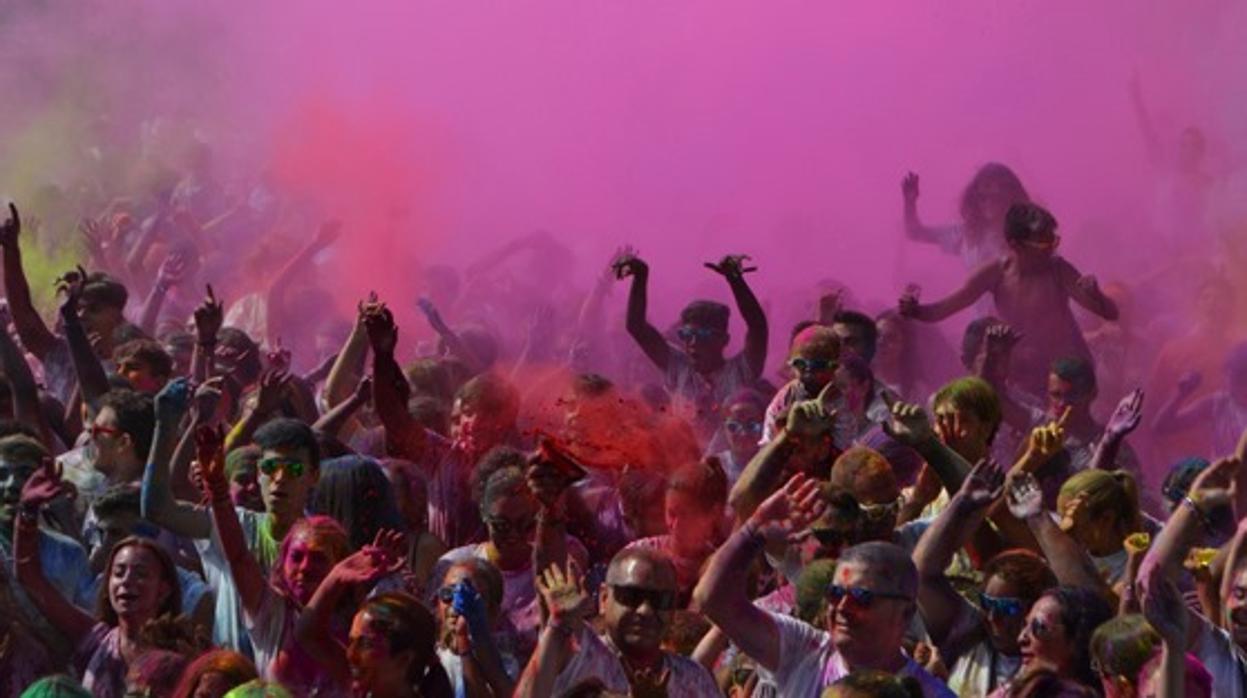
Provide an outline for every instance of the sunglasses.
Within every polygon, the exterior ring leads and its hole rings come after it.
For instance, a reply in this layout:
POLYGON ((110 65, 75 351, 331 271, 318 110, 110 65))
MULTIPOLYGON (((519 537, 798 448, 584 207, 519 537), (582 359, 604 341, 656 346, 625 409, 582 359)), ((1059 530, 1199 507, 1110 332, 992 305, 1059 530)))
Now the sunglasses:
POLYGON ((677 597, 675 592, 649 589, 632 586, 610 584, 613 599, 622 605, 634 609, 638 608, 647 601, 655 611, 666 611, 675 609, 677 597))
POLYGON ((899 498, 890 502, 873 504, 859 504, 859 508, 865 518, 872 521, 881 521, 895 516, 899 511, 901 503, 899 498))
POLYGON ((485 522, 488 528, 495 534, 499 536, 505 536, 513 534, 526 534, 532 531, 536 527, 536 522, 535 518, 528 518, 521 520, 511 520, 495 517, 489 517, 485 522))
POLYGON ((789 360, 788 364, 791 368, 799 373, 814 373, 827 371, 836 368, 836 361, 825 359, 809 359, 797 357, 789 360))
POLYGON ((1034 618, 1025 626, 1032 636, 1039 638, 1044 638, 1049 637, 1052 633, 1052 627, 1038 618, 1034 618))
POLYGON ((267 476, 272 476, 276 474, 279 469, 296 478, 300 477, 304 474, 306 467, 302 461, 277 457, 263 458, 259 461, 257 466, 260 472, 267 476))
POLYGON ((839 603, 845 596, 849 596, 856 605, 863 608, 870 608, 876 599, 888 599, 908 601, 913 601, 910 596, 899 594, 880 592, 860 587, 849 587, 833 584, 827 588, 827 597, 835 603, 839 603))
POLYGON ((761 422, 742 422, 735 420, 729 420, 725 422, 725 427, 728 432, 734 435, 749 434, 757 435, 761 434, 763 426, 761 422))
POLYGON ((684 342, 703 341, 719 338, 723 335, 723 331, 713 328, 689 325, 684 325, 677 329, 676 334, 679 339, 684 342))
POLYGON ((1023 603, 1020 599, 1009 597, 995 597, 980 591, 979 596, 979 601, 982 608, 985 613, 1002 615, 1008 617, 1015 617, 1024 613, 1025 609, 1023 603))

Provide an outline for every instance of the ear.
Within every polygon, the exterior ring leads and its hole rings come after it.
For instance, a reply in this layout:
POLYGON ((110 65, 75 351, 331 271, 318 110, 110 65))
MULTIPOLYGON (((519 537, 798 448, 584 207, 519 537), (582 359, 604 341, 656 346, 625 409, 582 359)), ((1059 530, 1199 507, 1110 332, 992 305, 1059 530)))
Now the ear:
POLYGON ((608 600, 609 590, 608 584, 604 583, 600 586, 599 595, 599 609, 605 609, 608 600))

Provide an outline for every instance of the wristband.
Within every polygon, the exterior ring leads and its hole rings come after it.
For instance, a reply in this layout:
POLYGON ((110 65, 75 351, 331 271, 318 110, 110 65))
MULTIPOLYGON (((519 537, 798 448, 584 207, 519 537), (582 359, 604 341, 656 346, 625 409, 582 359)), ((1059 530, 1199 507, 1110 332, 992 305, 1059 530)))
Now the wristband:
POLYGON ((1210 519, 1198 506, 1194 500, 1187 493, 1182 500, 1182 504, 1188 508, 1196 517, 1205 530, 1212 530, 1212 525, 1210 519))

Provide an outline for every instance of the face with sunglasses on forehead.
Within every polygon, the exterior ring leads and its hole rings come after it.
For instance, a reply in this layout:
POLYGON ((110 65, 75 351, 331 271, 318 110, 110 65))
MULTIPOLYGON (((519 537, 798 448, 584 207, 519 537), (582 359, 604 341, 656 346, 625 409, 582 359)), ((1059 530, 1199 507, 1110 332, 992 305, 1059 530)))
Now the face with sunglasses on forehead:
POLYGON ((608 633, 614 644, 629 661, 648 665, 662 659, 661 643, 677 604, 677 587, 675 570, 670 561, 657 552, 645 550, 621 552, 612 560, 600 593, 600 604, 608 633))

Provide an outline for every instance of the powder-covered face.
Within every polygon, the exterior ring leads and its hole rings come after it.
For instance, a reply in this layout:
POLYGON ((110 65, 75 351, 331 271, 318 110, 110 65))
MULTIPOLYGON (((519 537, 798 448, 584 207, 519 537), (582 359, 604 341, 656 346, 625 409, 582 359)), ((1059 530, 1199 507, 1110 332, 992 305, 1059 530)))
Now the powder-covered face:
POLYGON ((298 531, 289 545, 285 556, 282 561, 282 572, 288 587, 299 603, 306 604, 337 561, 330 547, 310 530, 303 529, 298 531))

